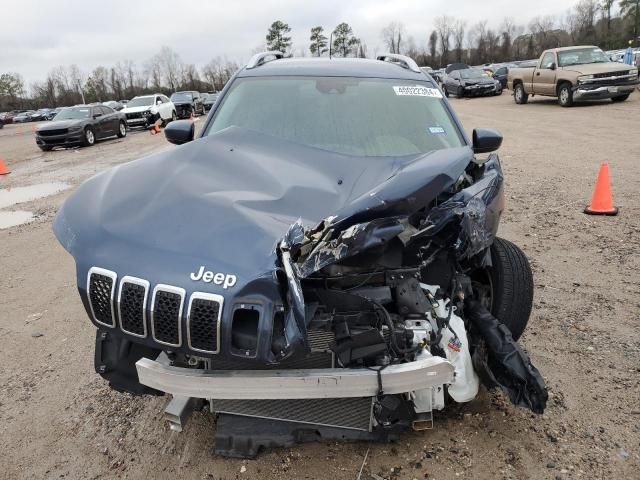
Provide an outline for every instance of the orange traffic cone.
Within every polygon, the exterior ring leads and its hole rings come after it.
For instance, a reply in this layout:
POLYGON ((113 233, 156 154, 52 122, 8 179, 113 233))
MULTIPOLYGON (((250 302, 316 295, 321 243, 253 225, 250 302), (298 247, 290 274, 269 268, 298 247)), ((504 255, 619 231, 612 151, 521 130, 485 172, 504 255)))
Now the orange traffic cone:
POLYGON ((617 215, 619 209, 613 206, 613 200, 610 186, 610 182, 608 168, 608 163, 602 161, 598 176, 590 205, 585 208, 584 213, 596 215, 608 215, 612 216, 617 215))
POLYGON ((6 175, 10 173, 10 172, 6 166, 2 159, 0 159, 0 175, 6 175))

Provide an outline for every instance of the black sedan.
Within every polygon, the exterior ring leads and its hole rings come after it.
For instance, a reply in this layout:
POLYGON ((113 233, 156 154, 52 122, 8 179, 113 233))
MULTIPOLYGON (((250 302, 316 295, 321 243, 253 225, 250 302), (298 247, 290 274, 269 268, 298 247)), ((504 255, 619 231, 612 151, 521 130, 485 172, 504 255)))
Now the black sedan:
POLYGON ((500 83, 489 76, 482 69, 476 68, 465 68, 467 69, 455 70, 448 74, 444 80, 443 87, 446 96, 453 94, 459 97, 463 97, 498 95, 502 94, 502 87, 500 83))
POLYGON ((116 136, 120 138, 125 137, 127 132, 126 119, 125 115, 103 105, 83 105, 63 109, 49 123, 39 126, 36 131, 36 142, 41 150, 48 151, 57 146, 68 146, 77 145, 90 146, 100 139, 116 136))
POLYGON ((188 118, 192 115, 194 116, 205 113, 205 108, 203 102, 203 98, 199 92, 195 91, 180 91, 172 94, 170 98, 171 102, 174 104, 178 118, 188 118))

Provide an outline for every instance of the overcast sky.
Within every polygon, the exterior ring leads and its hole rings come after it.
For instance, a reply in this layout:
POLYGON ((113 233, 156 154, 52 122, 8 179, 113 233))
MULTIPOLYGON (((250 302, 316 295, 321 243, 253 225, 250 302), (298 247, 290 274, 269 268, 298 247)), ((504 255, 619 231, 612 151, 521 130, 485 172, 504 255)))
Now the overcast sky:
POLYGON ((574 0, 464 0, 326 0, 320 1, 264 0, 201 1, 137 0, 45 0, 3 0, 0 12, 0 72, 13 71, 22 74, 27 84, 44 78, 50 69, 58 65, 76 64, 86 73, 98 65, 110 66, 120 60, 130 59, 141 65, 164 45, 174 48, 185 62, 202 66, 215 56, 226 56, 229 60, 246 61, 254 50, 264 44, 267 28, 275 20, 282 20, 291 26, 295 55, 302 48, 307 49, 310 27, 321 24, 328 34, 339 23, 345 21, 353 27, 354 34, 365 42, 370 56, 384 51, 379 31, 391 21, 403 22, 408 36, 412 35, 418 45, 425 44, 435 17, 445 14, 466 20, 469 25, 486 18, 490 26, 497 27, 505 16, 513 17, 518 24, 526 25, 532 17, 540 15, 562 15, 574 4, 574 0))

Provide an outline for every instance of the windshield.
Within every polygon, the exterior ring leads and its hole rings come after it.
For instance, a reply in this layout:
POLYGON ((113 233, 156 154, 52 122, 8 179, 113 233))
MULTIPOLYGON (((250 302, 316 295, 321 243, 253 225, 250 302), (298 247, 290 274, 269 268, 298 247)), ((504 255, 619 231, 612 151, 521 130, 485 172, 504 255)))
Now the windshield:
POLYGON ((75 107, 73 108, 66 108, 60 111, 54 118, 54 120, 68 120, 89 118, 90 111, 90 107, 75 107))
POLYGON ((190 102, 192 99, 192 95, 191 93, 183 92, 178 92, 173 94, 172 93, 170 100, 173 102, 179 102, 183 101, 190 102))
POLYGON ((152 96, 145 96, 143 97, 136 97, 127 103, 127 107, 131 107, 150 106, 154 104, 154 97, 152 96))
POLYGON ((473 69, 463 69, 459 70, 461 78, 464 79, 477 79, 488 76, 484 70, 479 69, 475 69, 471 68, 473 69))
POLYGON ((232 126, 243 127, 296 143, 343 154, 362 156, 393 156, 416 155, 436 150, 463 146, 464 142, 443 101, 441 92, 430 83, 403 80, 337 77, 265 77, 265 78, 238 78, 224 97, 215 117, 204 135, 210 135, 232 126))
POLYGON ((557 53, 559 66, 561 67, 573 65, 578 65, 596 63, 606 63, 610 61, 602 50, 599 48, 590 47, 592 48, 579 49, 564 51, 560 51, 557 53))

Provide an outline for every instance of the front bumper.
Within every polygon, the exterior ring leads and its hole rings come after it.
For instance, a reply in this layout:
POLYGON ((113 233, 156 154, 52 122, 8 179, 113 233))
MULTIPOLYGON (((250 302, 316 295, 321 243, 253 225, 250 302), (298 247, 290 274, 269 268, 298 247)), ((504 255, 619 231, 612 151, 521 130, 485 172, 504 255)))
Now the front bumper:
POLYGON ((50 136, 43 136, 36 134, 36 141, 37 145, 42 146, 68 146, 77 145, 82 143, 83 135, 83 131, 81 128, 80 130, 66 133, 65 134, 50 136))
POLYGON ((623 84, 601 85, 596 85, 580 84, 573 88, 573 100, 589 100, 606 99, 622 95, 630 94, 640 83, 638 80, 631 82, 626 82, 623 84))
POLYGON ((470 86, 464 87, 464 95, 472 97, 475 96, 483 96, 494 95, 498 92, 498 88, 496 85, 492 85, 488 87, 482 86, 470 86))
MULTIPOLYGON (((249 399, 256 400, 372 397, 378 395, 380 387, 377 370, 362 368, 356 369, 252 370, 222 371, 208 371, 170 366, 162 354, 157 361, 144 358, 137 361, 136 366, 139 382, 154 389, 177 396, 210 399, 249 399)), ((400 394, 435 387, 454 382, 454 366, 448 361, 440 357, 427 357, 412 362, 388 366, 379 372, 382 388, 385 394, 400 394)))
POLYGON ((151 114, 147 116, 138 116, 130 118, 128 115, 126 121, 128 127, 143 127, 147 128, 148 127, 155 122, 160 118, 160 114, 151 114))

